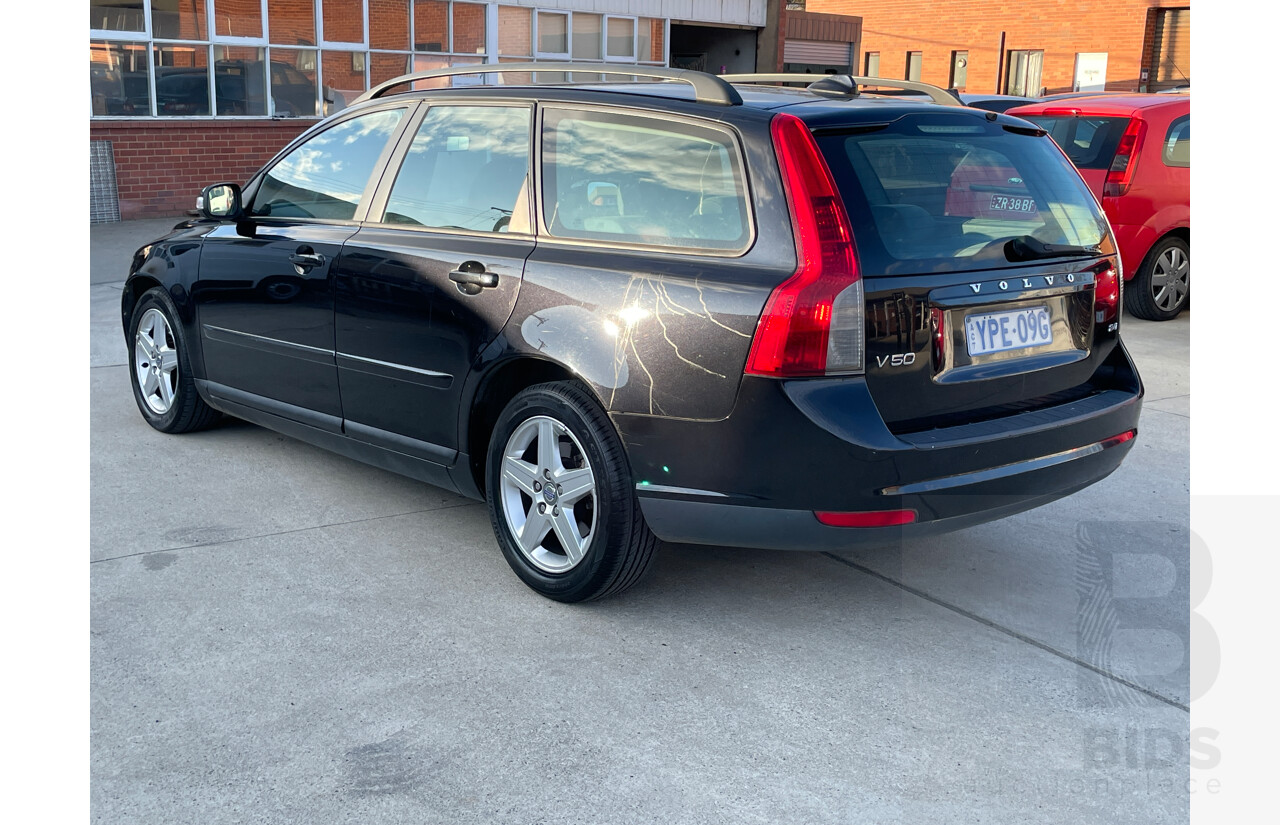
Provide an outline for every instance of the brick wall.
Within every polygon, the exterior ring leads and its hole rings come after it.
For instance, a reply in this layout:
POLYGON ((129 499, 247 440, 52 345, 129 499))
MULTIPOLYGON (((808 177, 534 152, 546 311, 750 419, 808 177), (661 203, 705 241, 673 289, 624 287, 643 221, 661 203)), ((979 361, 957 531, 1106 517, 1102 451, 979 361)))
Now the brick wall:
MULTIPOLYGON (((1006 32, 1005 50, 1044 50, 1042 83, 1050 93, 1072 89, 1076 53, 1107 52, 1107 88, 1111 90, 1137 90, 1145 49, 1149 49, 1149 11, 1163 7, 1190 7, 1190 0, 1045 0, 1031 5, 999 0, 955 0, 942 6, 932 0, 807 0, 806 11, 860 15, 863 19, 862 52, 879 52, 882 77, 904 78, 907 51, 923 51, 922 81, 942 86, 948 85, 952 51, 968 51, 967 92, 996 93, 1000 64, 1000 32, 1006 32)), ((859 54, 859 71, 865 65, 859 54)))
POLYGON ((291 120, 256 122, 204 120, 194 121, 91 121, 90 140, 109 140, 113 143, 121 217, 125 220, 153 216, 180 215, 194 207, 196 197, 207 184, 225 181, 243 183, 293 138, 316 121, 291 120))

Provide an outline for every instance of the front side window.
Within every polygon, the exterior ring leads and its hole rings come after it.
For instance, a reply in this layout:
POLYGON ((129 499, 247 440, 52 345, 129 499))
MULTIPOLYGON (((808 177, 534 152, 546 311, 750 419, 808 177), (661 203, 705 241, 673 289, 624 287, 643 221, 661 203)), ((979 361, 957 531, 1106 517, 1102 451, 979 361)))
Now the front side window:
POLYGON ((312 218, 330 220, 349 220, 353 218, 371 174, 388 141, 404 113, 402 108, 370 113, 344 121, 314 136, 293 150, 268 171, 254 198, 251 214, 264 217, 312 218))
POLYGON ((557 237, 660 246, 731 250, 742 249, 750 233, 744 181, 737 146, 730 135, 717 129, 646 117, 593 111, 549 110, 543 120, 543 207, 549 233, 557 237))
POLYGON ((1176 167, 1190 167, 1190 116, 1186 115, 1174 120, 1171 124, 1166 135, 1163 147, 1163 157, 1165 165, 1176 167))
POLYGON ((529 232, 529 222, 527 182, 531 133, 531 109, 523 107, 433 105, 425 117, 398 172, 389 197, 383 223, 482 232, 529 232))

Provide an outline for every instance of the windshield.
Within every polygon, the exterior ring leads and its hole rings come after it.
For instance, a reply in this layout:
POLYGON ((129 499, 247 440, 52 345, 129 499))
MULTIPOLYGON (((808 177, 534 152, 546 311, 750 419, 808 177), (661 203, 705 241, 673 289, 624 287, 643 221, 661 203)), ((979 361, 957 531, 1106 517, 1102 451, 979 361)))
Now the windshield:
POLYGON ((997 124, 967 116, 924 114, 907 116, 884 127, 819 130, 816 136, 840 189, 854 229, 856 244, 864 272, 872 276, 964 271, 1022 264, 1023 256, 1008 254, 1008 242, 1014 239, 1041 245, 1080 247, 1084 256, 1107 239, 1106 223, 1093 196, 1076 171, 1047 136, 1013 132, 997 124))

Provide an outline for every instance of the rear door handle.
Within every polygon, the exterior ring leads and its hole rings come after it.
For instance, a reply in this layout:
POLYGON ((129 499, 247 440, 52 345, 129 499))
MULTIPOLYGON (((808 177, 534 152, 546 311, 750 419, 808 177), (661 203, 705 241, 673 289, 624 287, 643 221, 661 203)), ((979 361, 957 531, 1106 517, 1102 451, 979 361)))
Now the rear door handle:
POLYGON ((467 261, 460 265, 458 269, 449 272, 449 278, 458 284, 458 289, 465 294, 472 295, 479 294, 482 289, 497 287, 499 282, 498 274, 486 270, 483 264, 475 261, 467 261))

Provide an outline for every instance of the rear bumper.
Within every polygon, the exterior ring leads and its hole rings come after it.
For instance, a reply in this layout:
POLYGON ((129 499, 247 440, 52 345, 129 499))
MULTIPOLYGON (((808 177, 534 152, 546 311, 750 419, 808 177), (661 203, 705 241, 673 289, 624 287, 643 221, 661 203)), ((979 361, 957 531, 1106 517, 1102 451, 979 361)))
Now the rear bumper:
POLYGON ((776 549, 835 549, 869 543, 884 543, 959 529, 1047 504, 1105 478, 1120 465, 1134 441, 1113 439, 1137 428, 1142 396, 1141 384, 1123 347, 1117 346, 1106 364, 1110 385, 1080 400, 982 422, 898 436, 890 432, 878 414, 864 381, 855 378, 790 382, 744 377, 737 408, 729 418, 715 423, 625 416, 615 417, 631 460, 639 501, 651 530, 664 541, 776 549), (916 522, 899 527, 863 528, 832 527, 819 522, 814 511, 852 512, 914 509, 916 522))

